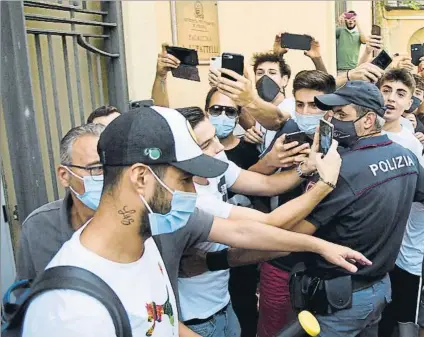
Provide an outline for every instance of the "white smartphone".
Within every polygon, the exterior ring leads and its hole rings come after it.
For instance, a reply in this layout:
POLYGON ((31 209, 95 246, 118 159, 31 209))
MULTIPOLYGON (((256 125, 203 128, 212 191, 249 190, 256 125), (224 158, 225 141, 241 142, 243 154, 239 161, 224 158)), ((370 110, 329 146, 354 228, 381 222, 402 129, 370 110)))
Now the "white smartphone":
POLYGON ((222 58, 221 56, 217 56, 215 57, 211 57, 210 60, 210 69, 213 70, 217 70, 222 67, 222 58))

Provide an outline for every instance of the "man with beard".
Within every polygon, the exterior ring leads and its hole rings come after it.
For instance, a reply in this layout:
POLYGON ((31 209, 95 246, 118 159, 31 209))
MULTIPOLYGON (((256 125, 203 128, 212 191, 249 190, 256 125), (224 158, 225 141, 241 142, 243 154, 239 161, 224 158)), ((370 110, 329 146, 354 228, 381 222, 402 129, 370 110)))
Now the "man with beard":
POLYGON ((336 27, 336 37, 337 45, 336 49, 337 61, 337 70, 339 75, 357 67, 359 58, 359 53, 361 45, 367 42, 366 36, 361 31, 358 23, 357 22, 357 14, 353 11, 348 11, 340 16, 340 27, 336 27))
MULTIPOLYGON (((366 264, 371 263, 360 254, 348 248, 336 245, 311 237, 288 232, 252 221, 226 221, 201 212, 195 208, 197 196, 194 192, 193 175, 210 178, 222 175, 227 168, 227 164, 203 154, 194 139, 194 133, 182 116, 174 110, 155 107, 138 109, 123 114, 112 122, 101 135, 98 145, 98 154, 103 165, 104 183, 99 206, 93 218, 80 228, 62 247, 47 267, 69 265, 87 269, 103 279, 114 291, 123 304, 128 315, 134 337, 149 336, 155 337, 188 336, 187 328, 178 323, 177 303, 174 292, 179 263, 184 250, 196 243, 208 240, 244 248, 277 251, 313 251, 322 255, 327 259, 354 272, 358 269, 345 260, 350 259, 366 264)), ((31 303, 26 313, 22 336, 115 336, 114 325, 106 309, 92 297, 74 291, 57 290, 43 293, 31 303)))

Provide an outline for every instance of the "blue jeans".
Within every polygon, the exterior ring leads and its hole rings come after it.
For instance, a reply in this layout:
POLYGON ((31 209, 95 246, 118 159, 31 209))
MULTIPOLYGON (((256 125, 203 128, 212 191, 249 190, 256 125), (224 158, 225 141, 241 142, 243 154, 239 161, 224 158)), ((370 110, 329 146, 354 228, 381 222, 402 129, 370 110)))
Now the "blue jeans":
POLYGON ((217 315, 215 315, 208 321, 200 324, 192 325, 188 325, 189 328, 198 334, 203 337, 239 337, 241 332, 240 326, 237 318, 232 306, 230 302, 225 311, 224 311, 217 315))
POLYGON ((382 280, 365 289, 353 293, 352 302, 352 308, 335 312, 336 313, 326 316, 317 316, 321 329, 320 337, 378 337, 378 323, 381 318, 381 314, 386 305, 391 301, 391 288, 390 279, 387 274, 382 280))

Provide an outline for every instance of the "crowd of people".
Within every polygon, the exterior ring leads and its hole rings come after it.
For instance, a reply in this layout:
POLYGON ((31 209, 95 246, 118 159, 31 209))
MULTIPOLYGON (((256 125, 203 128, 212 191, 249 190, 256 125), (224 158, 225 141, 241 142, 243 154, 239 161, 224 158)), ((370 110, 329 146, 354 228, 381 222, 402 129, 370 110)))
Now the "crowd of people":
MULTIPOLYGON (((348 336, 424 336, 424 307, 420 310, 424 247, 424 58, 417 68, 409 56, 397 55, 386 71, 371 63, 373 52, 383 50, 382 37, 365 34, 357 25, 355 12, 349 11, 341 19, 342 25, 337 30, 337 76, 329 75, 321 55, 319 42, 313 38, 305 57, 310 58, 315 68, 294 74, 283 56, 291 50, 281 47, 280 34, 276 35, 272 50, 259 52, 252 59, 254 77, 239 74, 228 69, 210 69, 204 107, 172 107, 168 97, 167 77, 171 70, 179 67, 181 61, 164 50, 159 54, 151 98, 155 102, 123 113, 109 104, 93 111, 85 124, 71 129, 60 142, 60 163, 56 176, 66 192, 64 198, 42 206, 29 215, 22 225, 17 263, 17 279, 36 279, 45 269, 65 265, 77 266, 91 271, 105 281, 118 296, 128 314, 133 336, 272 337, 291 324, 300 310, 310 310, 319 321, 321 337, 348 336), (319 152, 319 123, 323 118, 334 126, 334 135, 330 149, 325 155, 319 152), (286 141, 287 135, 300 131, 306 134, 307 142, 286 141), (235 131, 238 125, 245 130, 240 138, 235 131), (291 93, 285 89, 291 80, 293 89, 291 93), (366 44, 361 56, 360 45, 366 44)), ((91 296, 71 290, 55 290, 41 294, 31 302, 25 316, 22 336, 116 336, 113 322, 105 308, 91 296)))

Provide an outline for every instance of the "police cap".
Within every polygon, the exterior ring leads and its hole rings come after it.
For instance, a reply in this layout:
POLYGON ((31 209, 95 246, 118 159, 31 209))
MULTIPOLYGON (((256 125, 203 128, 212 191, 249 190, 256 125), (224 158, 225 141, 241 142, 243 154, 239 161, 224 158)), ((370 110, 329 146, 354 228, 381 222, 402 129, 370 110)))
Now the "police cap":
POLYGON ((328 111, 337 106, 343 106, 353 104, 370 109, 382 117, 384 116, 386 109, 384 105, 384 99, 380 91, 375 84, 363 81, 358 81, 349 81, 343 86, 331 94, 320 95, 315 97, 315 102, 318 108, 324 111, 328 111))

